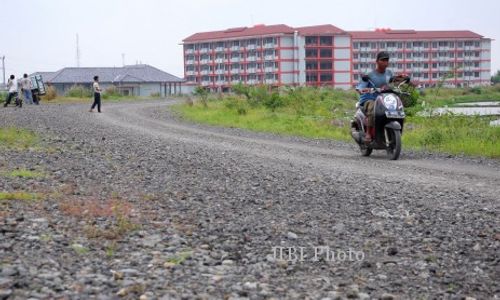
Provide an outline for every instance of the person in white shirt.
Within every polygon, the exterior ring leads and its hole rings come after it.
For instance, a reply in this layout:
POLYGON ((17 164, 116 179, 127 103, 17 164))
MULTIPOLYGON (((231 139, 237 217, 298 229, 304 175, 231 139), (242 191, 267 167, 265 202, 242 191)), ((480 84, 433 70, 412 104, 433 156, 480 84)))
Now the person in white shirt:
POLYGON ((33 103, 32 92, 32 84, 30 79, 29 79, 27 74, 23 74, 23 79, 21 79, 21 89, 24 99, 25 100, 27 104, 35 104, 33 103))
POLYGON ((18 85, 14 75, 10 75, 10 77, 7 84, 8 90, 9 92, 5 104, 4 102, 4 107, 7 107, 8 104, 10 104, 11 99, 16 97, 17 95, 18 85))
POLYGON ((101 90, 99 84, 99 78, 98 76, 94 76, 93 91, 94 89, 94 101, 91 107, 90 112, 93 112, 94 109, 97 105, 98 112, 101 113, 101 90))

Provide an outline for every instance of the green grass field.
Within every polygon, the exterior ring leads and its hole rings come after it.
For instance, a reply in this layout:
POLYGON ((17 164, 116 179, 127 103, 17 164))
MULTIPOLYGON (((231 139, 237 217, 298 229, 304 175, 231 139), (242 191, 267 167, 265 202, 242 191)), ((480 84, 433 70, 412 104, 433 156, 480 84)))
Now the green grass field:
MULTIPOLYGON (((191 121, 219 126, 243 128, 248 130, 307 137, 351 141, 349 123, 354 111, 357 97, 354 92, 329 89, 304 88, 281 90, 278 97, 276 91, 264 95, 262 90, 250 89, 238 95, 220 95, 210 100, 210 96, 203 101, 187 102, 172 107, 183 118, 191 121)), ((497 86, 478 89, 453 89, 427 90, 425 95, 419 99, 415 107, 407 109, 408 114, 403 139, 404 148, 419 149, 461 155, 481 156, 500 159, 500 127, 489 126, 489 122, 499 117, 468 117, 447 115, 430 117, 417 116, 418 111, 426 108, 471 101, 500 101, 500 90, 497 86)))

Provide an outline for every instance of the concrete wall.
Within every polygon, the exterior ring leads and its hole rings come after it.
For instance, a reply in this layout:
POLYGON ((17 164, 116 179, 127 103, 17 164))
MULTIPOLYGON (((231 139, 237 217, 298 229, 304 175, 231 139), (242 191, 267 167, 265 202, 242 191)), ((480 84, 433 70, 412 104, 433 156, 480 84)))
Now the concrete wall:
POLYGON ((287 37, 281 37, 281 47, 293 47, 293 37, 289 36, 291 37, 285 36, 287 37))
POLYGON ((337 47, 350 47, 351 43, 351 39, 350 36, 335 36, 334 39, 334 46, 337 47))
POLYGON ((298 60, 299 58, 298 66, 299 72, 298 81, 300 85, 304 85, 306 81, 305 56, 305 37, 301 36, 298 36, 298 49, 299 47, 298 54, 298 60))

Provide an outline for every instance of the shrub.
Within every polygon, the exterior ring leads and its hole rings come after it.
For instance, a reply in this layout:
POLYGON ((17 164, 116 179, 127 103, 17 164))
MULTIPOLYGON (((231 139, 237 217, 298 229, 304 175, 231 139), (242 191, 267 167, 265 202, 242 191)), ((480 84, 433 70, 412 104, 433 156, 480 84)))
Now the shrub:
POLYGON ((251 88, 248 86, 241 83, 239 83, 232 86, 232 89, 236 95, 244 95, 247 101, 250 100, 251 96, 251 88))
POLYGON ((410 85, 406 85, 401 87, 402 91, 409 93, 409 95, 401 95, 401 99, 405 108, 409 108, 415 106, 420 96, 419 92, 418 91, 414 86, 410 85))
POLYGON ((86 88, 80 85, 74 85, 66 92, 66 96, 68 97, 83 98, 88 98, 92 97, 92 90, 88 88, 86 88))
POLYGON ((206 109, 208 106, 208 97, 209 91, 205 88, 201 86, 197 86, 194 91, 193 93, 194 95, 199 97, 201 102, 206 109))
POLYGON ((473 94, 481 94, 482 92, 481 88, 479 87, 473 87, 468 90, 468 91, 473 94))
POLYGON ((283 106, 284 105, 284 101, 283 100, 280 96, 278 92, 274 92, 270 95, 271 96, 266 98, 263 103, 264 106, 269 109, 273 112, 278 108, 283 106))
POLYGON ((55 99, 57 96, 57 92, 55 88, 51 85, 49 85, 46 90, 46 94, 41 98, 48 101, 55 99))
POLYGON ((116 86, 112 86, 114 85, 107 87, 104 91, 103 96, 105 99, 108 98, 119 98, 123 96, 119 91, 116 86))
POLYGON ((159 98, 161 97, 160 92, 153 92, 155 93, 151 93, 150 96, 150 97, 159 98))

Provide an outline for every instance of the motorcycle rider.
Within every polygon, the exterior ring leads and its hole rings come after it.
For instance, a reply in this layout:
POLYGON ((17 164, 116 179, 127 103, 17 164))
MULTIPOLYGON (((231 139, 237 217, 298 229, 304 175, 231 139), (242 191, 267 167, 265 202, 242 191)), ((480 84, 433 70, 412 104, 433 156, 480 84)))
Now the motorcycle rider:
POLYGON ((358 83, 356 89, 360 95, 359 105, 362 106, 363 112, 367 118, 367 125, 365 139, 366 143, 370 143, 375 133, 374 114, 374 107, 375 101, 378 95, 377 93, 372 93, 370 88, 381 88, 389 83, 390 79, 393 75, 392 71, 387 68, 389 64, 389 53, 381 50, 376 57, 376 69, 366 75, 369 77, 370 81, 367 82, 362 80, 358 83))

